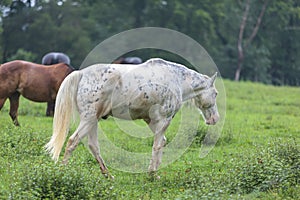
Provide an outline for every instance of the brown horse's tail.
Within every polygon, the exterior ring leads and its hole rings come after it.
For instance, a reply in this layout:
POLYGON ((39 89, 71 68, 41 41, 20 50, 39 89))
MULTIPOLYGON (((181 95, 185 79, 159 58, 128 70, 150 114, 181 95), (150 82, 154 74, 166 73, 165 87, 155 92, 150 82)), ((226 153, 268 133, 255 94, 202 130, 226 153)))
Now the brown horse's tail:
POLYGON ((74 71, 69 75, 65 78, 60 87, 56 98, 55 109, 53 121, 53 134, 50 140, 45 147, 46 151, 52 155, 52 159, 57 162, 62 148, 67 136, 72 118, 74 114, 77 109, 77 102, 76 100, 79 81, 81 80, 82 74, 80 71, 74 71))

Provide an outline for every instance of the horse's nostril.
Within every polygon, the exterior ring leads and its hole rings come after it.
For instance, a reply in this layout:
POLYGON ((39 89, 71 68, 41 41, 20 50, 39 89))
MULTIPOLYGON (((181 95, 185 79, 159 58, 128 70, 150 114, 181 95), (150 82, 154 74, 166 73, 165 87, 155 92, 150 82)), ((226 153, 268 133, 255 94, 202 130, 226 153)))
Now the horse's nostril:
POLYGON ((211 125, 212 124, 211 120, 210 120, 206 121, 207 126, 208 125, 211 125))
POLYGON ((219 118, 218 117, 216 118, 212 118, 206 121, 207 126, 208 125, 213 125, 217 123, 215 122, 217 122, 219 118))

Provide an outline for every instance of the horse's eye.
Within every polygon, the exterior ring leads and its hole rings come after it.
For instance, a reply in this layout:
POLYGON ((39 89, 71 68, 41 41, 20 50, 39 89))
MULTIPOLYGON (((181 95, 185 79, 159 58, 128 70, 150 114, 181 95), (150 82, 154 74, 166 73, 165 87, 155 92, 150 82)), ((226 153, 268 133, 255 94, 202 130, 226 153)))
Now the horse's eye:
POLYGON ((202 107, 202 108, 207 109, 211 107, 211 105, 209 104, 204 104, 202 107))

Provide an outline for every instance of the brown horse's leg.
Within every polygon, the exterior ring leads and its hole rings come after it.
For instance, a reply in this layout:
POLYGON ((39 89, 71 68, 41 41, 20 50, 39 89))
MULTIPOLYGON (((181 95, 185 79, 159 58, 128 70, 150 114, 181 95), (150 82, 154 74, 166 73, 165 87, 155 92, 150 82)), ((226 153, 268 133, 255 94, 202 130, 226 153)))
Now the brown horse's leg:
POLYGON ((0 101, 0 110, 1 110, 7 98, 1 98, 0 101))
POLYGON ((17 92, 15 93, 9 97, 10 103, 10 111, 9 113, 11 117, 14 124, 14 125, 19 126, 19 123, 17 119, 18 112, 19 102, 20 93, 17 92))
POLYGON ((47 105, 46 116, 53 116, 54 114, 55 102, 48 102, 47 105))

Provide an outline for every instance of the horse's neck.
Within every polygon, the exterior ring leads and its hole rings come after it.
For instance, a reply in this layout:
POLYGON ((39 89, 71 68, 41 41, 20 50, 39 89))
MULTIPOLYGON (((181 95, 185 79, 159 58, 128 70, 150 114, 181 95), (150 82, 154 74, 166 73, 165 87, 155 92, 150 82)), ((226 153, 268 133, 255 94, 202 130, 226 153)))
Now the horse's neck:
POLYGON ((200 94, 202 90, 206 88, 207 87, 207 83, 208 77, 204 75, 198 73, 192 70, 187 70, 186 76, 183 80, 182 85, 182 97, 183 101, 188 101, 186 100, 192 99, 200 94))

